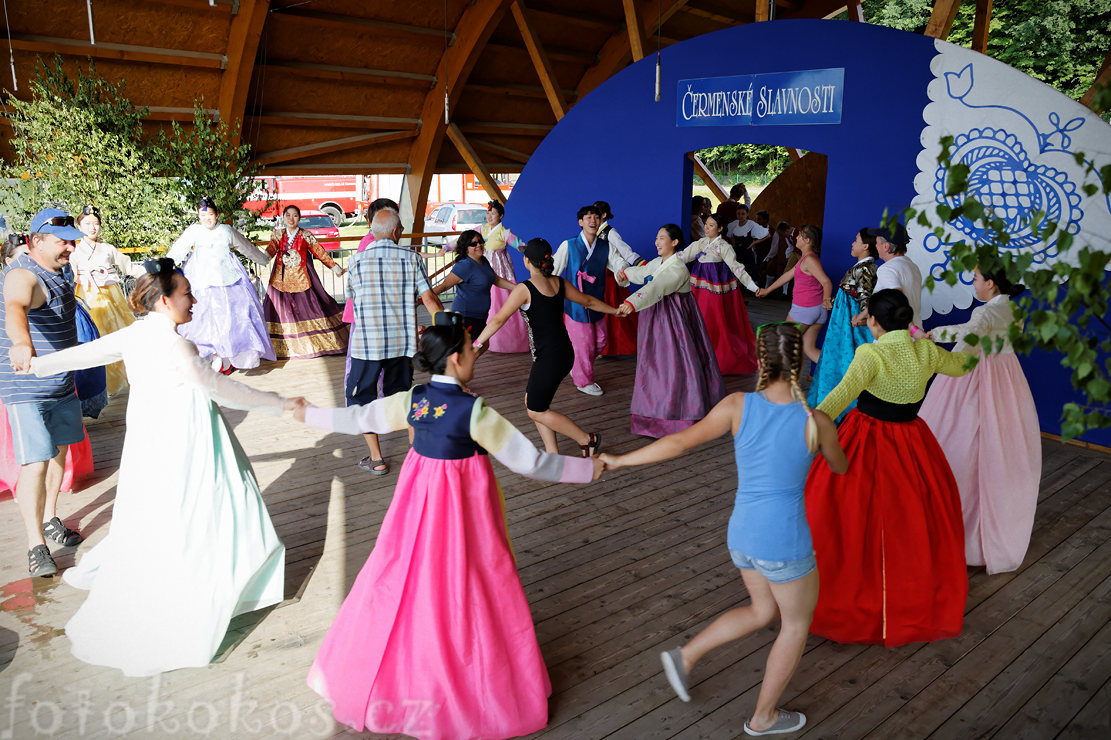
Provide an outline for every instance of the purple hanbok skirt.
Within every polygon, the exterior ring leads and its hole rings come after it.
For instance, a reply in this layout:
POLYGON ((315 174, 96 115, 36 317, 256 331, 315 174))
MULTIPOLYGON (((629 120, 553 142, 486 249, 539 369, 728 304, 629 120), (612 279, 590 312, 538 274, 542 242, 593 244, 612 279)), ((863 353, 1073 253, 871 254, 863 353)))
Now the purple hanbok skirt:
POLYGON ((264 316, 277 359, 306 358, 346 353, 349 327, 342 320, 343 309, 324 289, 314 269, 310 266, 308 273, 310 286, 307 290, 299 292, 283 292, 269 285, 264 303, 264 316))
POLYGON ((638 313, 637 367, 631 406, 631 431, 636 434, 658 438, 688 428, 705 416, 727 394, 724 381, 698 305, 691 292, 668 294, 658 303, 638 313))
POLYGON ((258 367, 260 359, 275 360, 275 352, 264 322, 262 305, 245 269, 235 260, 239 277, 232 285, 202 287, 206 281, 191 268, 193 260, 188 260, 184 268, 185 276, 189 279, 197 302, 193 309, 193 321, 179 326, 178 333, 195 344, 202 358, 216 356, 230 360, 233 366, 242 369, 258 367))

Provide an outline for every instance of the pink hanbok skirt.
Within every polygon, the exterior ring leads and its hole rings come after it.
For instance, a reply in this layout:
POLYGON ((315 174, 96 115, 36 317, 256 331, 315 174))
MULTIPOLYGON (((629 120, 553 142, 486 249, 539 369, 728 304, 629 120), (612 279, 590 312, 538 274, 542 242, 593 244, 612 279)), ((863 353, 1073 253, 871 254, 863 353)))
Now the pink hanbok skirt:
MULTIPOLYGON (((527 327, 521 312, 516 312, 506 322, 497 333, 489 339, 489 351, 503 353, 529 352, 529 345, 527 327)), ((494 271, 499 277, 517 283, 512 260, 506 248, 486 252, 486 256, 494 271)), ((510 291, 492 285, 490 309, 487 318, 487 324, 498 313, 509 297, 510 291)))
POLYGON ((310 686, 330 702, 337 721, 356 729, 386 734, 399 733, 429 740, 499 739, 528 734, 545 727, 551 687, 506 531, 502 495, 487 455, 451 460, 428 458, 411 449, 401 470, 395 494, 372 551, 327 634, 307 679, 310 686))
POLYGON ((964 377, 937 376, 919 412, 937 438, 954 473, 960 494, 964 523, 966 558, 968 565, 985 565, 989 574, 1012 571, 1021 565, 1030 541, 1041 476, 1041 445, 1038 419, 1030 388, 1016 356, 1012 352, 983 356, 975 369, 964 377))

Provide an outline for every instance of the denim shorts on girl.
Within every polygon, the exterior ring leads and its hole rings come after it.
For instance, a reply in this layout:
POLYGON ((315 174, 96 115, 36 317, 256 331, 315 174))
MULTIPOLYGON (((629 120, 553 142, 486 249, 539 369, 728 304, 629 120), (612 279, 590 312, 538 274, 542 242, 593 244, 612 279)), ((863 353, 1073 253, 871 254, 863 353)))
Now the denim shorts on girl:
POLYGON ((790 320, 796 321, 802 324, 811 325, 819 325, 828 323, 830 311, 819 304, 815 306, 805 307, 792 303, 788 316, 790 320))
POLYGON ((736 567, 740 569, 755 570, 772 583, 785 583, 800 579, 816 569, 816 558, 813 552, 803 558, 785 561, 762 560, 750 557, 730 548, 730 555, 736 567))

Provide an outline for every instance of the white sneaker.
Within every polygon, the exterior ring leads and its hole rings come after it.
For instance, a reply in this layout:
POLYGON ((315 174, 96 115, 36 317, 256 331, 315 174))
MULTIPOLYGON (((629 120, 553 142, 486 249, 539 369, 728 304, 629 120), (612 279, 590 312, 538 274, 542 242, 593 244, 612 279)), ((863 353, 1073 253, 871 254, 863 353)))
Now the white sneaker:
POLYGON ((603 395, 603 391, 597 383, 591 383, 590 385, 578 387, 578 390, 588 395, 595 396, 599 396, 603 395))

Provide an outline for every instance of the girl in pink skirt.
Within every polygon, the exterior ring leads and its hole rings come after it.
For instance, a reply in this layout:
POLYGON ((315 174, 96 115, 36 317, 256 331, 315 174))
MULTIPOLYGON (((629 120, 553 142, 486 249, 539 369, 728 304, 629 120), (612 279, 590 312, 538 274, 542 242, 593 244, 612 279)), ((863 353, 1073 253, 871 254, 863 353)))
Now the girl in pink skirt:
POLYGON ((963 377, 937 376, 918 415, 925 420, 945 453, 957 481, 963 512, 967 564, 986 566, 988 574, 1012 571, 1020 567, 1030 540, 1041 476, 1041 450, 1039 423, 1030 388, 1008 337, 1015 320, 1010 299, 1025 290, 1021 285, 1012 285, 1002 273, 984 275, 976 268, 973 285, 978 299, 986 303, 975 309, 967 323, 935 328, 927 336, 938 342, 956 342, 955 351, 968 349, 964 338, 973 333, 980 338, 979 345, 992 347, 971 372, 963 377))
POLYGON ((308 408, 295 414, 310 425, 348 434, 381 433, 412 427, 413 442, 374 548, 328 632, 308 676, 309 685, 331 703, 335 719, 359 731, 402 733, 426 740, 498 739, 530 734, 547 725, 547 701, 551 688, 507 533, 502 495, 490 462, 491 455, 514 472, 540 480, 585 483, 597 478, 603 468, 599 460, 541 453, 504 418, 462 388, 473 378, 475 351, 460 314, 441 312, 423 335, 415 362, 432 374, 430 382, 362 406, 333 409, 308 408))

